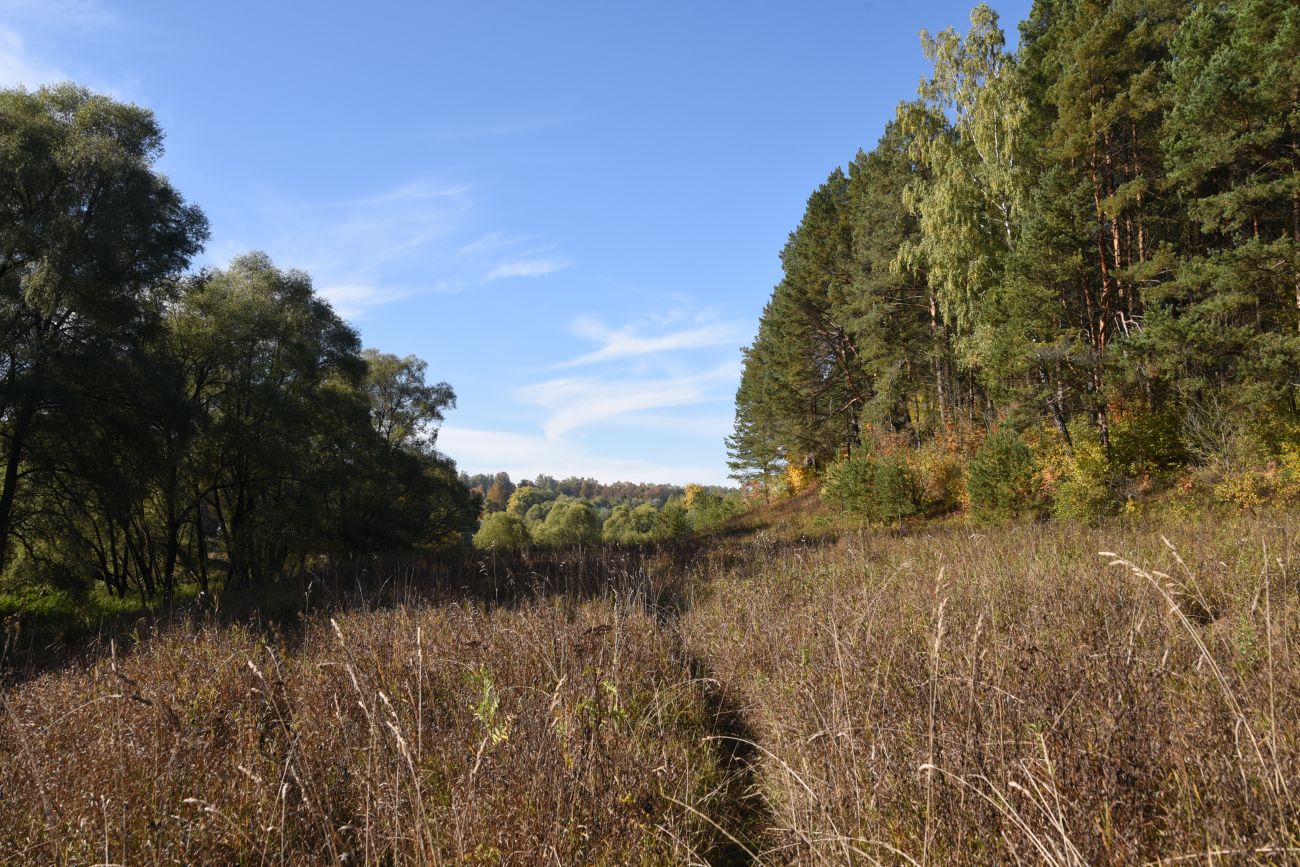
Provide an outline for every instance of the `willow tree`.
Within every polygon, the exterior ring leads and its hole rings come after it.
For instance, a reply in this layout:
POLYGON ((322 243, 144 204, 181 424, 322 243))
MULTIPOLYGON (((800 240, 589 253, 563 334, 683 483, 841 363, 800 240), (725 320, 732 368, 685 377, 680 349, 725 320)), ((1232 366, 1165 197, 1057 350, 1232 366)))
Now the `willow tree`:
MULTIPOLYGON (((174 282, 207 237, 207 221, 154 169, 163 149, 163 134, 151 112, 69 84, 32 90, 0 90, 0 570, 4 567, 40 492, 65 483, 72 472, 105 470, 71 461, 72 439, 96 424, 107 435, 125 428, 105 423, 106 415, 124 409, 111 395, 131 395, 130 383, 149 369, 141 360, 146 344, 159 327, 163 304, 174 295, 174 282)), ((114 469, 114 485, 134 485, 119 466, 114 469)), ((139 492, 120 491, 128 500, 139 492)), ((114 448, 102 441, 95 448, 114 448)))
POLYGON ((202 432, 192 459, 196 496, 219 524, 231 585, 281 574, 292 558, 321 552, 327 541, 328 493, 353 482, 350 459, 373 433, 364 386, 366 367, 357 336, 314 291, 306 273, 278 269, 261 253, 236 258, 227 269, 209 272, 191 288, 172 317, 171 327, 185 338, 191 393, 203 416, 202 432))

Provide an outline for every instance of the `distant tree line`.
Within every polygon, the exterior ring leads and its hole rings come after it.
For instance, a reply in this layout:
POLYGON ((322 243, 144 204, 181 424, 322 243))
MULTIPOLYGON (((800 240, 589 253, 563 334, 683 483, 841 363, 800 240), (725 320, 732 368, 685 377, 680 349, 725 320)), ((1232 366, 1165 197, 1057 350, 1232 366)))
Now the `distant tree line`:
MULTIPOLYGON (((816 189, 781 254, 783 272, 746 351, 729 450, 734 477, 759 488, 821 475, 843 460, 864 461, 857 469, 832 471, 840 490, 887 490, 880 513, 895 514, 981 496, 966 485, 974 455, 1017 474, 1026 441, 1039 484, 1062 485, 1062 502, 1105 509, 1123 487, 1187 465, 1213 466, 1222 483, 1236 466, 1284 462, 1300 435, 1300 6, 1288 0, 1038 0, 1021 28, 1018 51, 1008 52, 996 13, 983 4, 973 9, 969 33, 921 34, 932 69, 915 98, 901 103, 878 143, 816 189)), ((1244 484, 1259 494, 1272 469, 1244 484)))
MULTIPOLYGON (((649 503, 660 507, 672 498, 686 496, 686 487, 668 484, 623 482, 602 483, 595 479, 572 476, 559 480, 543 473, 534 479, 521 479, 516 486, 507 472, 492 474, 461 474, 460 479, 467 488, 483 496, 487 512, 504 511, 511 496, 518 487, 531 487, 549 494, 589 500, 599 508, 607 509, 622 503, 649 503)), ((731 490, 723 486, 696 486, 723 496, 731 490)))
POLYGON ((262 253, 239 257, 226 268, 188 274, 188 265, 208 237, 207 220, 155 170, 164 137, 151 113, 71 85, 0 91, 0 524, 0 573, 7 581, 48 582, 79 590, 100 581, 113 594, 169 598, 182 582, 240 587, 303 571, 321 558, 349 558, 384 550, 422 548, 461 538, 473 529, 479 504, 459 481, 453 463, 435 449, 438 423, 456 398, 446 383, 429 384, 424 362, 361 348, 358 336, 314 290, 306 273, 280 270, 262 253))
POLYGON ((461 476, 473 493, 489 484, 485 511, 473 544, 484 549, 509 549, 531 544, 550 546, 597 543, 638 544, 672 539, 713 528, 745 509, 738 491, 718 486, 618 483, 603 485, 591 479, 570 478, 559 482, 545 475, 515 485, 506 472, 489 475, 461 476), (504 505, 496 506, 504 496, 504 505))

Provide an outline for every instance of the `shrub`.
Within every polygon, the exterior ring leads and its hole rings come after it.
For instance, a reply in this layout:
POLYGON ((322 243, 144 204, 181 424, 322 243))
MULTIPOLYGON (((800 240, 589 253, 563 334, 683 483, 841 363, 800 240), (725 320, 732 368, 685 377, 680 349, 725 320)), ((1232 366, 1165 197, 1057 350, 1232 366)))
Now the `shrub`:
POLYGON ((508 550, 518 548, 528 544, 529 540, 528 530, 524 522, 514 515, 504 512, 494 512, 483 517, 479 530, 473 536, 473 543, 476 548, 484 550, 508 550))
POLYGON ((1131 477, 1146 473, 1159 474, 1174 472, 1186 465, 1191 457, 1183 440, 1183 419, 1171 407, 1152 412, 1117 414, 1110 421, 1110 458, 1112 467, 1131 477))
POLYGON ((536 539, 544 544, 555 545, 571 545, 589 543, 599 541, 601 534, 601 523, 594 509, 584 501, 577 500, 559 501, 547 515, 545 521, 536 528, 536 539))
POLYGON ((635 507, 628 504, 620 504, 611 511, 602 528, 601 536, 604 540, 624 544, 638 544, 647 542, 652 540, 658 513, 652 504, 642 504, 635 507))
POLYGON ((690 534, 691 528, 686 507, 679 499, 672 499, 663 506, 656 518, 654 534, 657 539, 670 539, 683 537, 690 534))
POLYGON ((1088 425, 1071 425, 1071 439, 1073 443, 1073 457, 1067 460, 1053 495, 1052 511, 1057 518, 1091 523, 1118 511, 1120 503, 1111 486, 1111 468, 1096 432, 1088 425))
POLYGON ((524 515, 524 519, 527 525, 531 527, 539 524, 543 522, 555 504, 554 500, 538 503, 529 507, 524 515))
POLYGON ((919 501, 921 505, 930 510, 940 513, 952 511, 962 505, 967 500, 965 463, 959 453, 936 443, 929 443, 914 452, 919 501))
POLYGON ((785 468, 782 475, 783 489, 784 493, 793 496, 810 489, 817 481, 816 473, 813 469, 791 462, 785 468))
POLYGON ((552 492, 530 486, 521 486, 510 497, 506 509, 511 514, 519 518, 524 518, 530 510, 534 506, 556 499, 556 495, 552 492))
POLYGON ((995 520, 1016 516, 1033 508, 1037 500, 1038 488, 1032 452, 1021 436, 1013 430, 1001 429, 990 434, 970 462, 968 487, 972 510, 976 517, 982 520, 995 520))
POLYGON ((1259 506, 1269 499, 1273 491, 1269 479, 1266 474, 1254 468, 1245 468, 1225 473, 1213 489, 1215 497, 1222 502, 1244 509, 1259 506))
POLYGON ((1278 460, 1276 496, 1284 502, 1293 503, 1300 499, 1300 446, 1291 443, 1283 444, 1278 460))
POLYGON ((864 516, 872 521, 884 523, 900 520, 916 513, 919 507, 920 493, 914 473, 901 458, 886 456, 875 460, 868 457, 856 457, 840 461, 828 468, 822 490, 822 496, 846 511, 864 516))
POLYGON ((834 463, 826 470, 821 492, 822 498, 848 512, 865 514, 870 497, 873 482, 874 468, 870 460, 864 457, 853 457, 834 463))
POLYGON ((877 521, 897 521, 916 513, 918 509, 919 492, 915 477, 906 463, 898 457, 886 456, 876 462, 873 473, 869 512, 870 517, 877 521))
POLYGON ((720 525, 730 518, 744 511, 744 504, 740 495, 734 492, 724 497, 705 491, 699 491, 687 503, 691 525, 696 530, 703 530, 720 525))

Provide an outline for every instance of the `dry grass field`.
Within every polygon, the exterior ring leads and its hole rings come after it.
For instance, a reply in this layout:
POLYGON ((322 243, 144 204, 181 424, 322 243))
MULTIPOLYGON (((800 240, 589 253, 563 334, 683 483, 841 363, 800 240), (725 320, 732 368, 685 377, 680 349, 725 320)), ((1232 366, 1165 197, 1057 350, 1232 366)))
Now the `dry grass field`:
POLYGON ((439 592, 323 609, 277 629, 196 617, 96 651, 52 671, 10 674, 0 709, 0 862, 37 864, 458 864, 1274 864, 1300 862, 1300 583, 1300 516, 1263 513, 1111 524, 1097 529, 1043 523, 984 530, 956 525, 909 531, 842 530, 804 539, 797 530, 753 529, 662 551, 597 551, 434 565, 406 576, 407 586, 434 583, 439 592))
POLYGON ((702 690, 653 618, 605 602, 571 606, 556 602, 492 611, 456 605, 376 611, 310 622, 292 642, 270 641, 241 627, 175 628, 122 659, 103 659, 88 669, 46 675, 6 693, 0 746, 4 793, 0 801, 0 861, 40 864, 423 863, 678 863, 695 851, 707 856, 715 831, 684 806, 706 804, 720 777, 715 746, 699 737, 706 710, 702 690))
POLYGON ((690 642, 745 713, 762 754, 760 791, 771 816, 758 853, 773 863, 1023 863, 1027 864, 1274 863, 1300 860, 1300 819, 1293 792, 1300 783, 1300 669, 1295 652, 1300 626, 1295 518, 1263 517, 1220 524, 1095 530, 1032 526, 992 531, 948 530, 912 537, 849 536, 826 548, 756 558, 769 566, 716 584, 685 618, 690 642))

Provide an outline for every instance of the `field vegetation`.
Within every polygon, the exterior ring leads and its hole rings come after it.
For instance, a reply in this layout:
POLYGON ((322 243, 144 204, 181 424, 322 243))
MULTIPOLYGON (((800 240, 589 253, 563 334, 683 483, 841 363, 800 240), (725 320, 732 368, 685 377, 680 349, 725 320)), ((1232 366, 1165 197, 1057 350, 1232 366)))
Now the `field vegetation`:
POLYGON ((996 12, 979 4, 966 33, 921 34, 931 71, 870 149, 816 189, 781 255, 782 273, 743 356, 728 463, 742 490, 465 474, 438 447, 439 427, 456 396, 420 359, 369 348, 301 273, 250 252, 217 269, 190 268, 209 235, 206 217, 157 171, 164 135, 151 112, 70 84, 0 92, 0 863, 23 864, 1300 864, 1300 551, 1300 63, 1300 7, 1282 0, 1035 2, 1012 51, 996 12))
POLYGON ((1285 512, 1113 521, 1100 526, 1031 522, 993 528, 961 523, 880 532, 843 519, 807 497, 754 511, 715 534, 669 545, 464 553, 381 567, 384 579, 338 575, 274 624, 193 611, 86 649, 78 662, 48 672, 11 671, 0 722, 0 854, 13 863, 547 863, 1190 863, 1286 863, 1300 858, 1300 831, 1293 791, 1300 783, 1297 518, 1285 512))

